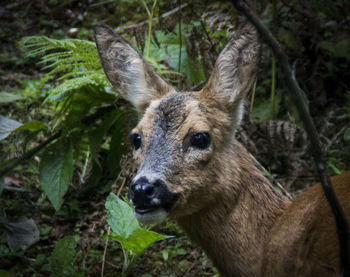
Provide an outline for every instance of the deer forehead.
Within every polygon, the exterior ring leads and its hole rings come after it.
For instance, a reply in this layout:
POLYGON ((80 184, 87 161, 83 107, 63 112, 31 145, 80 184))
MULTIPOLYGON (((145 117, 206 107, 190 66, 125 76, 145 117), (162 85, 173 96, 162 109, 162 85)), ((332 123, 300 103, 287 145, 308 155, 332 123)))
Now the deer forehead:
POLYGON ((153 100, 150 104, 141 120, 137 126, 133 131, 133 133, 140 133, 145 137, 149 137, 155 135, 158 137, 167 137, 171 136, 174 140, 182 139, 189 133, 201 132, 210 130, 210 126, 206 114, 206 108, 197 98, 196 93, 184 92, 177 92, 157 100, 153 100))

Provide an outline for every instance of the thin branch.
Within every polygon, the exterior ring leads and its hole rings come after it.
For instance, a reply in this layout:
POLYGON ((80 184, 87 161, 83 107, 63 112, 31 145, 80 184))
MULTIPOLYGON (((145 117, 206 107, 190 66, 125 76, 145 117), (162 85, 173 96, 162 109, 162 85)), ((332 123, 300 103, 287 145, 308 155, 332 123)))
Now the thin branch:
MULTIPOLYGON (((293 198, 291 194, 274 178, 269 178, 282 192, 285 196, 286 196, 291 200, 293 200, 293 198)), ((262 164, 258 161, 257 160, 251 153, 249 153, 250 157, 251 157, 255 164, 260 170, 264 172, 268 172, 262 164)))
POLYGON ((348 124, 347 124, 339 131, 333 136, 331 140, 330 139, 326 147, 325 148, 325 152, 327 153, 332 146, 339 137, 340 136, 345 132, 347 128, 350 128, 350 123, 348 124))
POLYGON ((326 197, 331 207, 331 209, 335 218, 337 231, 339 240, 340 256, 340 263, 341 271, 343 276, 350 276, 348 236, 349 232, 348 224, 341 206, 333 189, 327 170, 318 134, 313 122, 306 108, 305 108, 302 96, 299 86, 296 80, 292 78, 292 72, 288 62, 288 58, 279 43, 272 34, 242 2, 238 0, 231 0, 237 9, 237 10, 241 11, 256 28, 264 40, 272 49, 281 66, 282 73, 284 74, 285 83, 288 88, 292 98, 299 112, 300 117, 303 122, 310 141, 310 149, 312 153, 317 171, 326 197))
MULTIPOLYGON (((188 4, 189 3, 185 3, 181 5, 168 12, 165 13, 158 17, 154 18, 152 18, 151 22, 155 21, 160 20, 158 19, 163 18, 173 14, 177 12, 181 9, 187 6, 188 4)), ((115 31, 119 31, 123 30, 128 29, 138 28, 149 23, 151 21, 148 19, 146 20, 141 22, 137 24, 128 25, 126 26, 122 26, 114 29, 115 31)))
POLYGON ((5 176, 17 166, 22 163, 26 161, 32 157, 39 152, 54 140, 58 138, 61 134, 61 131, 59 131, 40 144, 36 147, 29 151, 25 153, 20 157, 12 160, 0 170, 0 177, 5 176))

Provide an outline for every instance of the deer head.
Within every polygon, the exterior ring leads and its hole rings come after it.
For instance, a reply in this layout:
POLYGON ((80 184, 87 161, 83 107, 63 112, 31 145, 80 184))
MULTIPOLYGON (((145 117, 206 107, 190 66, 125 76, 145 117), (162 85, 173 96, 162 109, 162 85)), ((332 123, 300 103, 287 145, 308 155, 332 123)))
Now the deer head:
POLYGON ((222 157, 235 139, 234 133, 242 118, 245 97, 256 77, 259 47, 255 29, 246 22, 240 27, 220 54, 210 77, 203 89, 197 92, 178 92, 155 73, 154 69, 143 59, 133 47, 107 26, 99 25, 95 28, 95 39, 105 73, 116 90, 142 114, 140 122, 131 132, 134 144, 134 156, 139 169, 130 184, 129 197, 135 208, 137 219, 144 223, 155 223, 168 217, 177 218, 193 214, 214 202, 227 190, 220 167, 222 157))

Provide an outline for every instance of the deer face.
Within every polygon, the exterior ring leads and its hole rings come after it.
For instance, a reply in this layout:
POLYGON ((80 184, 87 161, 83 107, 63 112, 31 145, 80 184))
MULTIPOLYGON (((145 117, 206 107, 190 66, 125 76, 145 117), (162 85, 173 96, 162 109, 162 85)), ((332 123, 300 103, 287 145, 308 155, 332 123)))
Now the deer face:
POLYGON ((95 38, 105 73, 118 92, 126 99, 130 101, 142 115, 141 121, 131 132, 134 144, 134 157, 139 169, 129 188, 129 198, 135 209, 138 220, 144 223, 154 223, 169 217, 177 218, 195 213, 211 203, 222 190, 219 180, 221 172, 219 168, 220 158, 234 136, 234 132, 242 117, 243 99, 255 79, 258 48, 255 30, 249 25, 245 24, 234 36, 219 56, 212 74, 206 86, 200 92, 178 92, 158 76, 154 71, 131 46, 108 27, 99 25, 95 29, 95 38))

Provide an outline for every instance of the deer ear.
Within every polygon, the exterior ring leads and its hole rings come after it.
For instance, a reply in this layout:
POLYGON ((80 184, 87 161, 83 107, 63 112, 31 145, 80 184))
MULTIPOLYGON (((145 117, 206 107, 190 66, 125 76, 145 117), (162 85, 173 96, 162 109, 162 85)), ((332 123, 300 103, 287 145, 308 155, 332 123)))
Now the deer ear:
POLYGON ((239 124, 243 113, 243 103, 246 95, 255 81, 258 67, 259 53, 259 44, 256 30, 250 23, 243 23, 236 31, 231 39, 221 52, 216 62, 212 73, 207 83, 200 93, 205 98, 214 98, 219 102, 226 106, 228 105, 228 110, 236 114, 236 123, 239 124))
POLYGON ((97 25, 94 30, 96 44, 103 68, 109 80, 113 86, 123 97, 134 105, 138 111, 144 111, 152 100, 159 98, 173 90, 174 92, 174 88, 167 84, 141 56, 133 47, 109 27, 105 25, 97 25))

